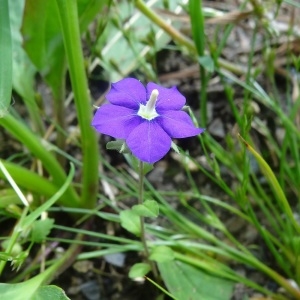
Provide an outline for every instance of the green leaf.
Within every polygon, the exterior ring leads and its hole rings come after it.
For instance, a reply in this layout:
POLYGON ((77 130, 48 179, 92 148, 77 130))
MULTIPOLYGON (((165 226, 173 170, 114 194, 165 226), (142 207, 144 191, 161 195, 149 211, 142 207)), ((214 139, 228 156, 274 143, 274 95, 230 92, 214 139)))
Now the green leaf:
POLYGON ((46 81, 51 87, 55 97, 59 97, 59 92, 61 88, 62 80, 65 74, 65 59, 64 50, 60 28, 58 13, 55 5, 55 1, 49 0, 27 0, 25 6, 22 30, 24 41, 24 47, 29 57, 46 81))
POLYGON ((213 72, 214 70, 214 63, 213 59, 209 56, 206 55, 204 56, 199 57, 199 61, 200 65, 201 65, 209 72, 213 72))
POLYGON ((110 0, 77 0, 78 8, 79 15, 80 27, 81 32, 85 32, 87 30, 88 26, 91 22, 95 18, 97 14, 102 11, 103 7, 109 4, 110 0))
POLYGON ((39 107, 35 97, 35 91, 34 89, 36 69, 33 64, 30 60, 28 56, 23 47, 23 38, 20 31, 22 24, 24 8, 25 4, 25 0, 15 0, 10 2, 10 20, 12 36, 13 58, 13 78, 12 85, 13 83, 13 88, 22 98, 26 104, 33 128, 38 132, 42 134, 44 131, 44 125, 42 122, 42 120, 39 107))
MULTIPOLYGON (((8 189, 4 189, 0 190, 0 208, 7 208, 12 205, 23 204, 17 196, 15 192, 12 188, 6 188, 8 189)), ((1 177, 1 172, 0 174, 0 179, 1 177)))
POLYGON ((162 277, 169 291, 178 299, 182 299, 197 300, 201 299, 210 300, 230 300, 233 292, 234 283, 230 281, 210 275, 188 264, 174 260, 161 263, 157 263, 162 277))
POLYGON ((67 297, 65 293, 62 289, 58 287, 53 285, 48 285, 50 286, 41 286, 37 291, 35 295, 33 296, 32 300, 69 300, 71 299, 67 297))
POLYGON ((161 263, 167 261, 174 260, 174 254, 173 250, 169 247, 165 246, 157 246, 152 249, 151 254, 149 258, 150 259, 161 263))
POLYGON ((12 262, 11 265, 13 268, 13 270, 19 270, 19 269, 23 264, 28 257, 29 256, 29 252, 27 251, 23 251, 18 254, 18 255, 14 257, 12 262))
POLYGON ((11 261, 13 260, 13 256, 11 256, 11 255, 4 252, 0 252, 0 261, 11 261))
MULTIPOLYGON (((41 74, 52 89, 55 97, 59 97, 59 94, 65 73, 66 64, 65 61, 65 54, 59 20, 59 17, 55 1, 51 0, 26 0, 22 30, 24 38, 24 47, 30 58, 41 74)), ((80 21, 80 30, 85 31, 90 23, 96 15, 108 1, 98 0, 78 0, 78 13, 80 21)))
POLYGON ((0 52, 1 53, 0 58, 0 118, 7 114, 7 111, 11 101, 12 81, 12 50, 11 33, 9 15, 9 0, 0 0, 0 52))
POLYGON ((61 288, 53 285, 45 286, 38 286, 38 282, 34 279, 37 277, 35 277, 27 281, 16 284, 8 284, 0 283, 0 290, 1 300, 60 300, 67 300, 69 299, 61 288))
MULTIPOLYGON (((20 243, 17 242, 16 241, 10 251, 9 255, 14 257, 20 255, 22 253, 23 249, 20 243)), ((2 248, 6 250, 6 252, 8 247, 9 247, 10 242, 10 238, 9 238, 5 240, 1 243, 2 248)))
POLYGON ((111 150, 116 150, 121 153, 130 153, 130 151, 126 144, 124 140, 117 140, 115 141, 111 141, 106 144, 106 149, 111 150))
POLYGON ((180 151, 177 145, 172 141, 171 146, 172 149, 178 154, 180 154, 180 151))
POLYGON ((159 214, 159 207, 158 203, 154 200, 147 200, 142 204, 134 205, 132 208, 132 209, 138 216, 156 218, 159 214))
POLYGON ((125 210, 120 213, 121 225, 124 228, 128 231, 138 236, 140 235, 141 228, 140 225, 140 218, 136 213, 131 210, 125 210))
POLYGON ((138 263, 134 265, 133 265, 130 270, 129 273, 129 277, 132 278, 137 278, 145 276, 151 269, 151 266, 149 264, 145 263, 138 263))
POLYGON ((23 39, 20 30, 22 24, 22 20, 25 1, 23 0, 15 0, 10 2, 10 19, 12 34, 12 43, 14 55, 13 58, 13 86, 16 91, 26 100, 27 98, 34 99, 34 78, 36 70, 23 48, 23 39))
POLYGON ((49 234, 52 228, 54 223, 54 219, 47 218, 47 219, 35 221, 32 225, 31 232, 31 241, 37 243, 42 243, 46 238, 49 234))

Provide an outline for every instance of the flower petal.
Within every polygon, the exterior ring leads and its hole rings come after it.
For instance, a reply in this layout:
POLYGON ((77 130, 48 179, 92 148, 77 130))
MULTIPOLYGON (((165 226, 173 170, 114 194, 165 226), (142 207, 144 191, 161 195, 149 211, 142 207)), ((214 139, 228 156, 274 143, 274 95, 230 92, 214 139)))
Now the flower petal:
POLYGON ((157 118, 157 121, 161 126, 167 133, 171 138, 183 138, 197 135, 203 132, 204 130, 205 129, 195 127, 190 117, 186 112, 182 111, 165 111, 161 116, 157 118))
POLYGON ((135 128, 142 122, 142 118, 136 115, 136 113, 133 109, 125 108, 127 107, 118 106, 110 104, 105 104, 98 109, 95 114, 91 124, 98 132, 109 135, 115 138, 126 139, 130 132, 135 128))
POLYGON ((156 103, 156 109, 159 114, 161 111, 170 110, 181 110, 184 105, 185 105, 186 101, 185 97, 179 92, 175 86, 174 86, 170 88, 165 88, 158 85, 154 83, 150 82, 151 83, 148 83, 146 88, 147 92, 147 99, 149 99, 152 91, 153 89, 157 89, 159 92, 158 99, 156 103))
POLYGON ((111 84, 111 88, 106 97, 111 104, 122 106, 133 109, 138 109, 141 103, 146 104, 146 92, 145 88, 141 82, 136 79, 132 78, 126 78, 111 84))
POLYGON ((165 131, 155 122, 145 121, 142 123, 131 132, 126 140, 127 145, 134 155, 142 161, 149 163, 154 163, 162 158, 169 150, 171 146, 171 139, 165 131))

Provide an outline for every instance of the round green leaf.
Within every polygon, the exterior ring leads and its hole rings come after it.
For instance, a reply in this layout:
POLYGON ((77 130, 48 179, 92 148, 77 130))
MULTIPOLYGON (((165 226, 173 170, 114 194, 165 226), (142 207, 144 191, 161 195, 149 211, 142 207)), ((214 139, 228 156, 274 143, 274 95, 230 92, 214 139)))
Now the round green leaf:
POLYGON ((151 269, 150 265, 146 263, 138 263, 134 265, 133 265, 130 270, 129 273, 129 277, 132 278, 136 278, 145 276, 151 269))
POLYGON ((134 205, 132 209, 136 214, 140 216, 147 217, 156 218, 159 214, 159 207, 158 203, 154 200, 146 200, 143 204, 135 205, 134 205))
POLYGON ((121 225, 124 228, 130 232, 138 236, 140 235, 140 217, 135 213, 131 210, 125 210, 120 213, 121 225))
POLYGON ((159 247, 154 247, 149 258, 149 259, 153 260, 157 262, 163 262, 173 260, 175 256, 174 257, 174 253, 172 249, 166 246, 157 246, 159 247))

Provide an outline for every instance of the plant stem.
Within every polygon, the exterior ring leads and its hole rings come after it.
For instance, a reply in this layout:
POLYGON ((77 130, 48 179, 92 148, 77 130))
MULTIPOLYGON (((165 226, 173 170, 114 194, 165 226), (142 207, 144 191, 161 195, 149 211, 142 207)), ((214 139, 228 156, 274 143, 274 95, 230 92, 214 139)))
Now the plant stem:
MULTIPOLYGON (((157 279, 159 278, 157 268, 154 262, 150 260, 149 261, 150 252, 148 247, 146 238, 145 233, 145 226, 144 217, 140 216, 141 237, 141 241, 144 249, 144 254, 146 258, 148 263, 150 264, 154 277, 157 279)), ((143 204, 144 198, 144 165, 142 161, 139 161, 139 171, 138 196, 138 204, 143 204)))
POLYGON ((10 26, 9 9, 9 0, 1 0, 0 3, 1 7, 0 14, 0 29, 1 27, 0 36, 0 50, 1 54, 0 65, 0 117, 6 114, 11 100, 12 82, 12 43, 10 26))
MULTIPOLYGON (((56 144, 59 149, 64 150, 65 150, 66 142, 66 138, 64 133, 66 130, 66 121, 65 114, 66 116, 65 103, 66 92, 65 89, 65 81, 66 67, 64 67, 62 71, 63 75, 58 77, 62 78, 59 88, 55 89, 52 90, 53 96, 53 106, 55 122, 58 128, 56 132, 57 133, 56 144)), ((56 156, 58 161, 61 165, 63 167, 65 166, 66 158, 56 153, 56 156)))
POLYGON ((90 101, 90 97, 84 65, 84 61, 80 37, 79 22, 77 8, 77 1, 69 0, 57 0, 56 2, 59 13, 62 33, 68 64, 78 118, 81 135, 83 157, 82 192, 80 202, 81 207, 88 208, 95 208, 98 185, 98 162, 99 154, 95 132, 91 127, 92 107, 90 101))
MULTIPOLYGON (((26 95, 20 92, 20 96, 21 95, 23 99, 29 114, 32 127, 34 132, 36 132, 39 136, 43 136, 45 132, 45 127, 43 121, 41 117, 41 112, 37 103, 33 90, 28 90, 26 95)), ((19 91, 15 88, 17 92, 19 91)))
MULTIPOLYGON (((144 181, 143 166, 143 162, 141 161, 139 161, 139 174, 138 193, 139 196, 138 199, 138 204, 143 204, 144 190, 144 181)), ((140 217, 141 229, 141 239, 144 249, 145 253, 147 257, 149 256, 149 252, 146 241, 145 234, 144 217, 140 217)))

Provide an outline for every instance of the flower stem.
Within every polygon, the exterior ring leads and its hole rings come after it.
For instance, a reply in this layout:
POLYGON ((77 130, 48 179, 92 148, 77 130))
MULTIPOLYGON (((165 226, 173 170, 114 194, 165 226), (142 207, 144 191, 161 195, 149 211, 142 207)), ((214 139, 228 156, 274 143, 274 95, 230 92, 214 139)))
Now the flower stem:
MULTIPOLYGON (((151 267, 154 276, 157 280, 159 277, 157 268, 154 262, 149 259, 150 253, 147 243, 145 232, 145 226, 144 217, 140 216, 141 237, 141 241, 144 249, 144 254, 146 258, 147 261, 151 267)), ((138 196, 138 204, 143 204, 144 196, 144 165, 142 161, 139 161, 139 171, 138 196)))

